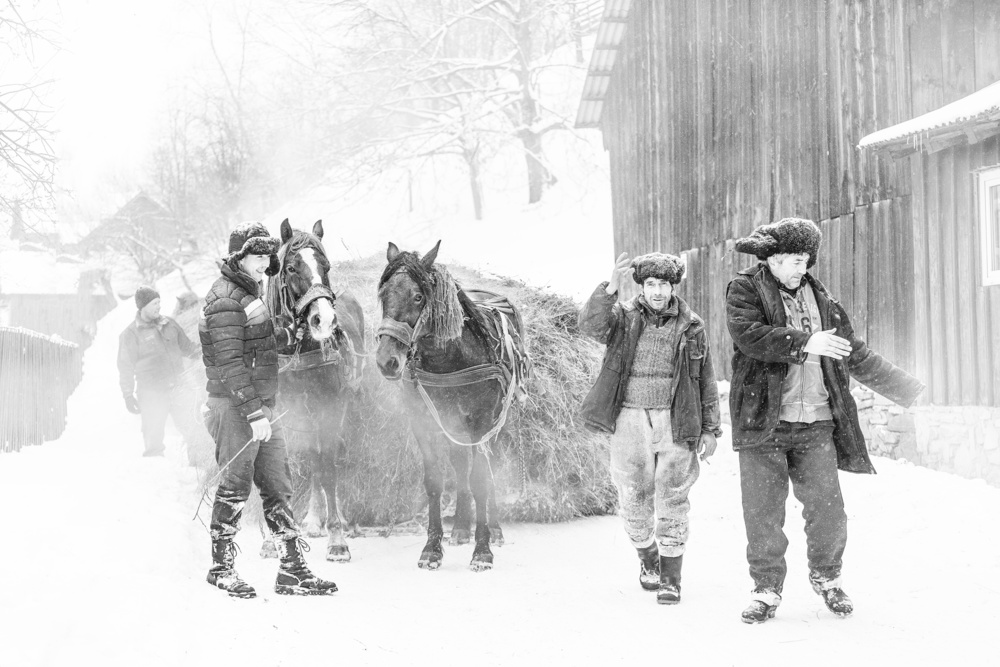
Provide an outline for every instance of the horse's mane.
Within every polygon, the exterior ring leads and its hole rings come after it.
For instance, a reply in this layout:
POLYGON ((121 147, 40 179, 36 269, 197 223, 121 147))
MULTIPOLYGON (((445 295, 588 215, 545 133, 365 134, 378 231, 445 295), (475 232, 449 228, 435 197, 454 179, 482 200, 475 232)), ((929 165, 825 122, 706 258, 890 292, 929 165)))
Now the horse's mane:
POLYGON ((316 253, 317 261, 321 267, 325 265, 327 271, 324 277, 324 284, 329 288, 328 277, 330 265, 321 241, 318 237, 311 233, 300 230, 294 230, 291 238, 279 248, 277 254, 279 270, 275 275, 269 277, 266 296, 266 304, 273 317, 281 316, 291 321, 295 319, 294 310, 295 299, 286 285, 284 277, 284 271, 286 259, 290 253, 297 252, 304 249, 313 249, 316 253))
POLYGON ((487 340, 489 336, 485 321, 480 311, 444 266, 434 264, 428 271, 415 252, 400 252, 398 256, 389 262, 383 271, 378 284, 379 303, 385 303, 385 286, 389 279, 399 271, 404 270, 417 285, 427 301, 423 313, 424 324, 432 334, 435 346, 439 346, 461 337, 463 324, 467 322, 475 335, 483 340, 487 340))

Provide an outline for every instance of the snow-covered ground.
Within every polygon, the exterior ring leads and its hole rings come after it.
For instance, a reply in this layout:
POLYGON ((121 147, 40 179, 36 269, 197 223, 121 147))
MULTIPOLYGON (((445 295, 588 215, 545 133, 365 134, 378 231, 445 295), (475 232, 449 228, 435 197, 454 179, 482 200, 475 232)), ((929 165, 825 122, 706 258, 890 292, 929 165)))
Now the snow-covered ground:
POLYGON ((431 573, 415 567, 423 536, 368 537, 351 541, 354 560, 345 566, 322 561, 322 540, 315 540, 308 559, 317 572, 336 581, 342 591, 330 598, 286 598, 271 591, 277 563, 258 559, 256 527, 241 531, 240 573, 260 592, 256 600, 234 600, 204 582, 210 559, 207 530, 194 517, 201 487, 172 434, 166 459, 142 459, 138 420, 119 404, 114 361, 118 334, 135 312, 126 301, 101 322, 97 339, 86 355, 84 380, 71 399, 67 430, 60 440, 0 457, 0 504, 9 516, 0 556, 0 665, 16 667, 79 665, 327 665, 524 664, 881 665, 996 664, 994 632, 1000 619, 1000 488, 892 461, 876 459, 879 476, 841 475, 851 521, 845 578, 857 610, 852 618, 842 621, 829 614, 807 584, 800 506, 789 502, 789 570, 785 599, 773 622, 749 627, 738 620, 751 586, 746 571, 736 458, 726 437, 692 493, 692 537, 685 561, 682 604, 663 608, 636 584, 636 559, 616 516, 551 525, 509 525, 493 571, 475 574, 467 569, 472 546, 448 548, 442 570, 431 573))

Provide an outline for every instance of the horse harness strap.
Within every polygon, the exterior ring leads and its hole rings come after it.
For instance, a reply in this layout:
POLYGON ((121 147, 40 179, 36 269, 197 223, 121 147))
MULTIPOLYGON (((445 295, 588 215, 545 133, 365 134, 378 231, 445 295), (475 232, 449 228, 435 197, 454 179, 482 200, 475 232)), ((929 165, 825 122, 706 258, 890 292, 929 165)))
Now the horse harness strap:
POLYGON ((332 302, 335 302, 335 296, 330 288, 324 285, 319 284, 315 284, 310 286, 306 292, 294 303, 294 313, 297 318, 302 317, 303 314, 313 302, 319 299, 328 299, 332 302))
POLYGON ((523 381, 520 370, 519 357, 509 330, 508 316, 495 307, 487 307, 488 311, 493 312, 499 321, 502 347, 499 360, 493 364, 482 364, 451 373, 436 374, 423 371, 415 367, 412 362, 408 364, 415 387, 437 425, 448 439, 455 444, 465 446, 481 446, 486 444, 496 436, 504 425, 511 404, 523 381), (502 409, 491 429, 476 442, 464 442, 451 435, 444 426, 436 407, 424 387, 458 387, 494 379, 499 382, 505 393, 502 409), (509 360, 510 366, 509 370, 504 364, 504 355, 509 360))

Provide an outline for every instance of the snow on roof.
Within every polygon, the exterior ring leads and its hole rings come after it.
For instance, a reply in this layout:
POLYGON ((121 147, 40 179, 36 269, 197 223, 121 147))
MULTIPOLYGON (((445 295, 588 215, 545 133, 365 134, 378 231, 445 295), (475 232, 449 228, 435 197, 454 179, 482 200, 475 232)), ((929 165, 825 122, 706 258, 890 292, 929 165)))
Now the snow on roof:
POLYGON ((72 263, 63 261, 52 252, 32 250, 0 250, 0 294, 6 295, 41 294, 78 294, 81 274, 96 267, 85 263, 72 263))
POLYGON ((624 36, 632 0, 607 0, 599 28, 587 75, 575 124, 576 128, 599 128, 605 98, 610 84, 619 46, 624 36))
POLYGON ((960 131, 959 126, 986 124, 1000 132, 1000 80, 970 95, 917 117, 867 135, 859 143, 859 148, 881 148, 903 144, 914 150, 919 150, 925 140, 943 133, 960 131))

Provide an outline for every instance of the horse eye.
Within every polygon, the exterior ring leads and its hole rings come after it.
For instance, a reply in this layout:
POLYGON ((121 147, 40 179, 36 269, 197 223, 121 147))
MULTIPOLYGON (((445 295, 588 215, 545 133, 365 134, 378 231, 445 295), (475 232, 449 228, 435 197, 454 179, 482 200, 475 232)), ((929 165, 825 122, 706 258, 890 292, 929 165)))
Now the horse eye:
POLYGON ((286 269, 288 272, 293 274, 296 273, 296 270, 294 266, 290 266, 286 267, 286 269))
POLYGON ((419 293, 415 295, 414 299, 416 303, 421 303, 423 300, 423 295, 419 293))

